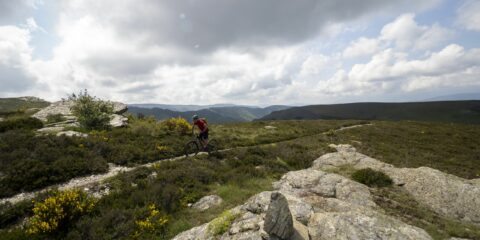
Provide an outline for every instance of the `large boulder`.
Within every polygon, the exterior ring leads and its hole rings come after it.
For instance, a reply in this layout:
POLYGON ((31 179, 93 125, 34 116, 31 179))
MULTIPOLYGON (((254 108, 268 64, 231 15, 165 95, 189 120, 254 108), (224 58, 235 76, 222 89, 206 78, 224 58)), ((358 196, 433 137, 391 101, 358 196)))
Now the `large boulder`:
POLYGON ((217 195, 208 195, 210 196, 205 196, 192 205, 192 208, 202 211, 204 211, 213 207, 221 205, 223 203, 223 199, 217 195))
POLYGON ((348 165, 356 169, 371 168, 389 175, 396 184, 403 187, 408 193, 418 201, 428 206, 434 211, 444 216, 479 225, 480 221, 480 188, 479 179, 468 180, 427 167, 411 168, 397 168, 390 164, 385 163, 357 152, 355 148, 349 145, 331 145, 336 148, 337 152, 324 155, 314 161, 312 169, 329 170, 348 165))
POLYGON ((59 101, 51 103, 48 107, 44 108, 33 115, 31 116, 38 119, 42 121, 47 121, 47 117, 50 115, 55 115, 59 114, 65 116, 72 116, 72 114, 70 108, 74 105, 73 101, 61 100, 63 101, 59 101))

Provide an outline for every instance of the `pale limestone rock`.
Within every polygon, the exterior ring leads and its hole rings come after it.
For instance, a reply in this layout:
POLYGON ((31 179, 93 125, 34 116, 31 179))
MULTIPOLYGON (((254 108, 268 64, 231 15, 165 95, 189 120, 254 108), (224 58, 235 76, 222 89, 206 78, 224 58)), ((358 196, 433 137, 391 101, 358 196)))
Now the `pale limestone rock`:
POLYGON ((374 239, 397 240, 428 240, 432 238, 423 230, 419 228, 411 226, 400 221, 384 215, 369 210, 366 212, 358 212, 354 211, 350 212, 341 212, 317 213, 313 215, 308 225, 309 234, 311 240, 336 239, 374 239))
POLYGON ((115 127, 123 127, 128 125, 128 118, 122 115, 117 114, 113 114, 109 117, 111 117, 110 123, 109 121, 110 126, 115 127))
POLYGON ((220 197, 216 195, 208 195, 210 196, 205 196, 192 205, 192 208, 202 211, 204 211, 213 207, 221 205, 223 203, 223 199, 220 197))
POLYGON ((173 240, 212 240, 216 239, 212 235, 208 230, 208 223, 202 225, 183 232, 174 237, 173 240))
POLYGON ((74 137, 72 136, 81 137, 88 137, 88 134, 83 133, 74 131, 61 131, 56 134, 56 136, 61 136, 74 137))
POLYGON ((66 128, 62 127, 47 127, 43 128, 36 130, 41 133, 55 133, 63 131, 66 128))

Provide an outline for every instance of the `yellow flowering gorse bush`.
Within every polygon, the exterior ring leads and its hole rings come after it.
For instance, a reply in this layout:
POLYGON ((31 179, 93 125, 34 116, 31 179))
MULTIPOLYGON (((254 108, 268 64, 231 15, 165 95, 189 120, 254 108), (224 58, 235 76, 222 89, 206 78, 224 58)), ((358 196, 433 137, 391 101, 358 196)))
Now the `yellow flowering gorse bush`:
POLYGON ((165 227, 168 222, 168 216, 162 214, 154 204, 152 204, 148 206, 148 215, 143 219, 135 221, 138 230, 135 232, 134 236, 139 236, 140 234, 144 232, 153 233, 157 231, 162 231, 166 228, 165 227))
POLYGON ((28 234, 46 233, 50 233, 69 223, 73 219, 92 211, 95 205, 96 201, 93 197, 89 197, 86 193, 80 190, 69 190, 62 192, 58 192, 41 202, 35 203, 33 210, 34 215, 30 220, 27 230, 28 234))
POLYGON ((171 118, 166 120, 162 122, 169 132, 170 131, 174 131, 182 135, 186 135, 188 134, 192 131, 192 127, 190 123, 186 120, 180 117, 176 118, 171 118))

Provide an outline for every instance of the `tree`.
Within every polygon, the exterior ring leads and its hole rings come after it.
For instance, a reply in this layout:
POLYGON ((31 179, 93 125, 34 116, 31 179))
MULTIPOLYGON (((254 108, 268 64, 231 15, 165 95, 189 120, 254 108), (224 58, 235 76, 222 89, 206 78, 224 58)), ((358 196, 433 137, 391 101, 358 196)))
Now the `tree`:
POLYGON ((71 108, 72 113, 76 116, 79 122, 83 128, 90 130, 102 130, 109 129, 110 127, 109 123, 111 119, 111 115, 113 112, 113 104, 102 100, 88 94, 88 92, 86 89, 82 91, 77 95, 73 94, 69 96, 69 100, 75 102, 71 108))

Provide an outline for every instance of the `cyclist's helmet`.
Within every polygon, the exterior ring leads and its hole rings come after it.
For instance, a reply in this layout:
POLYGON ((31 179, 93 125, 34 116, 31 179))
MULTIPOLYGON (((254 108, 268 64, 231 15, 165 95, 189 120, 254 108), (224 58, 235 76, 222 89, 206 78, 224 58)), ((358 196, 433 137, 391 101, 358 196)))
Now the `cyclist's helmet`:
POLYGON ((198 120, 199 119, 198 115, 193 115, 192 118, 194 120, 198 120))

